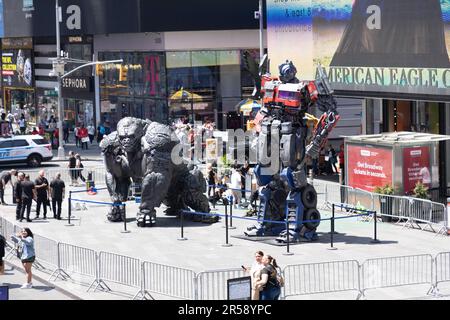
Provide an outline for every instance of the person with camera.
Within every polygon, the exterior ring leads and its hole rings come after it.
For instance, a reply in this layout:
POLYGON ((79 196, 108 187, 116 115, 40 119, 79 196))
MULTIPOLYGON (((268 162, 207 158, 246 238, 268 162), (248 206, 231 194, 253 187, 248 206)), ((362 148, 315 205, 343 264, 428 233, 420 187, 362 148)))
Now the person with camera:
POLYGON ((278 266, 275 259, 269 255, 264 255, 261 261, 264 267, 261 271, 261 279, 256 282, 256 288, 261 290, 260 293, 260 300, 278 300, 281 293, 281 285, 279 279, 278 270, 278 266))
POLYGON ((255 252, 255 260, 251 267, 248 267, 242 266, 243 270, 249 274, 251 278, 252 288, 252 292, 251 299, 254 300, 260 300, 260 292, 259 288, 256 287, 256 283, 261 279, 261 271, 264 267, 262 260, 264 254, 262 251, 259 251, 255 252))
POLYGON ((36 257, 35 255, 34 238, 33 234, 29 228, 25 228, 15 236, 11 236, 12 241, 16 243, 16 244, 20 249, 18 255, 24 267, 27 277, 27 282, 22 285, 21 289, 30 289, 33 287, 32 282, 32 265, 34 262, 36 257))

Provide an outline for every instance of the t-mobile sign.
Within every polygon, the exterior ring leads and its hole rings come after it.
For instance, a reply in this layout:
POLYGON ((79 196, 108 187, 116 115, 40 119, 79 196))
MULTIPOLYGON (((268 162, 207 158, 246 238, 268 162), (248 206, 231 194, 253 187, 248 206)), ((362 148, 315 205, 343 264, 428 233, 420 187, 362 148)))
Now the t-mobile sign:
POLYGON ((388 149, 348 145, 347 151, 348 171, 348 185, 352 187, 357 188, 371 192, 378 186, 392 185, 392 151, 388 149))
POLYGON ((412 192, 418 182, 422 183, 429 186, 431 185, 430 162, 430 147, 415 147, 411 148, 403 148, 403 177, 405 193, 409 193, 412 192))

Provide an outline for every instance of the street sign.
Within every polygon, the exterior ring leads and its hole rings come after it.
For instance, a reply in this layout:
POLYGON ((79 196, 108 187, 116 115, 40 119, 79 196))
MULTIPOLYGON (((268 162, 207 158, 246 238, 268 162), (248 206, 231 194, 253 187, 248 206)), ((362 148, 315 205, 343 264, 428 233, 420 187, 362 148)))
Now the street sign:
POLYGON ((51 97, 58 97, 58 92, 55 90, 44 90, 44 96, 51 97))

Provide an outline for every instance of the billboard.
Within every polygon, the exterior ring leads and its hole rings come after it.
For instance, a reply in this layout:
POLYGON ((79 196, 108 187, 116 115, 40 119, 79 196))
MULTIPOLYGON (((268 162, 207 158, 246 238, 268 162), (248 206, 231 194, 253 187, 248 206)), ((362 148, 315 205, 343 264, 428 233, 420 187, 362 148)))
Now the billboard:
POLYGON ((376 187, 381 187, 387 185, 393 185, 392 173, 393 159, 392 150, 383 148, 376 148, 368 146, 360 146, 348 145, 347 150, 348 185, 352 187, 357 188, 371 192, 373 192, 376 187))
POLYGON ((415 147, 413 148, 403 148, 403 181, 405 194, 413 193, 412 192, 419 181, 429 187, 431 187, 432 178, 431 180, 430 156, 430 147, 415 147))
POLYGON ((3 86, 10 87, 33 87, 33 73, 32 54, 32 50, 28 49, 3 49, 2 54, 2 80, 3 86))
POLYGON ((279 65, 287 59, 293 60, 299 71, 300 77, 310 79, 315 77, 315 66, 319 63, 325 67, 329 78, 335 90, 376 92, 409 93, 446 96, 450 94, 450 65, 448 53, 450 49, 450 0, 300 0, 296 1, 278 0, 267 0, 268 51, 271 62, 271 71, 275 74, 279 65))

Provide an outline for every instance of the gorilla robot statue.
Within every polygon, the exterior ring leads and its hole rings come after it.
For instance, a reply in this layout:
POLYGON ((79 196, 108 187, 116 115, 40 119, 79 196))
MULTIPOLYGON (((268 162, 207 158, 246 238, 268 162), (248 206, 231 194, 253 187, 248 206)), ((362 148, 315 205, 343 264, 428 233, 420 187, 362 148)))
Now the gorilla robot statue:
MULTIPOLYGON (((190 208, 198 212, 208 213, 210 210, 208 200, 204 193, 206 188, 203 174, 195 167, 189 167, 185 164, 175 164, 172 160, 172 151, 180 143, 172 129, 168 126, 156 122, 129 117, 119 120, 117 131, 105 137, 100 144, 106 168, 106 184, 112 200, 114 204, 108 214, 108 221, 117 222, 123 221, 124 215, 122 204, 128 200, 129 190, 132 182, 141 186, 141 202, 137 218, 138 227, 152 227, 156 222, 156 209, 163 203, 168 207, 166 214, 177 215, 182 210, 190 208)), ((200 221, 210 223, 216 222, 217 218, 211 218, 205 215, 201 216, 193 215, 194 221, 200 221)))

